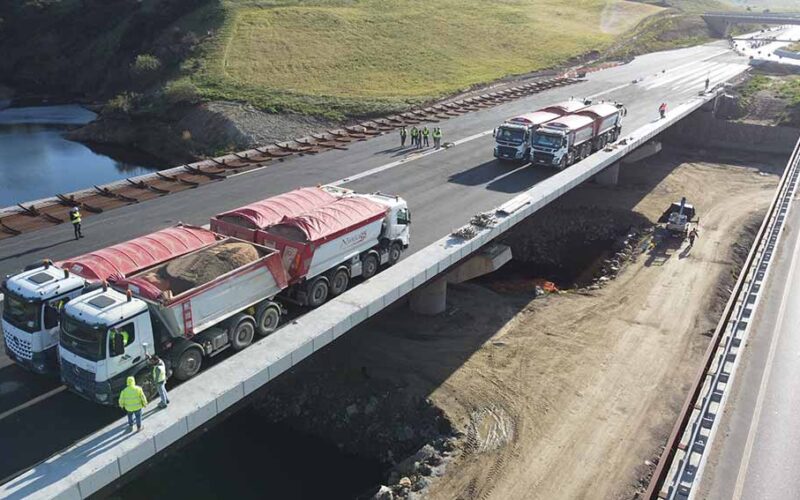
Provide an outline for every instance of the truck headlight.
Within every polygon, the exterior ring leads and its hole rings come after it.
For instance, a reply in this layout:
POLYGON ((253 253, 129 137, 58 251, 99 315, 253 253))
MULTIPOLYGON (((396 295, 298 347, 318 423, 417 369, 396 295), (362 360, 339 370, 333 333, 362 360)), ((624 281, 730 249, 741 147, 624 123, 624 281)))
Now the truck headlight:
POLYGON ((96 394, 96 399, 100 402, 106 402, 108 399, 108 394, 103 393, 100 393, 96 394))

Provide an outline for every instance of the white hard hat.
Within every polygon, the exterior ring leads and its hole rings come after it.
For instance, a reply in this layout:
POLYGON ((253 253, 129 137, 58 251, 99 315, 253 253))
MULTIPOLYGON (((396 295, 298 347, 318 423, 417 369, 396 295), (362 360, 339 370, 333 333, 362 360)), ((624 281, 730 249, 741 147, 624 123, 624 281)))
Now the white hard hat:
POLYGON ((73 206, 70 211, 72 212, 76 212, 78 211, 78 207, 77 206, 73 206))

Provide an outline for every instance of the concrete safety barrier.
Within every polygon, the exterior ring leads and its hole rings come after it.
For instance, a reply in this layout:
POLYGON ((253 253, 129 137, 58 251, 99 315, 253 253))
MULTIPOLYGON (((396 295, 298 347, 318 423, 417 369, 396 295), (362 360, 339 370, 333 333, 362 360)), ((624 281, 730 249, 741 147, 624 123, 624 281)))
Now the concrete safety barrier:
POLYGON ((598 152, 587 159, 539 183, 496 209, 496 224, 485 228, 476 228, 476 236, 468 240, 448 236, 413 254, 396 265, 280 329, 274 334, 211 368, 172 391, 171 404, 167 411, 146 410, 145 427, 140 433, 128 433, 126 420, 122 418, 1 486, 0 498, 17 498, 80 499, 97 492, 235 404, 354 327, 433 279, 554 200, 617 162, 626 155, 699 108, 715 96, 708 94, 694 98, 670 112, 666 119, 654 121, 627 135, 610 150, 598 152))

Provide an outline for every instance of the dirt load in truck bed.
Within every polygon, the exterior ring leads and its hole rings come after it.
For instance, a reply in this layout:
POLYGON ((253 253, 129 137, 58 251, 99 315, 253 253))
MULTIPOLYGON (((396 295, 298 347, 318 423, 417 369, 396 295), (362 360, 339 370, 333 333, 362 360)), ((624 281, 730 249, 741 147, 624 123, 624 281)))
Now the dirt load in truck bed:
POLYGON ((254 245, 244 242, 227 242, 176 259, 142 276, 143 279, 158 286, 162 291, 170 290, 173 295, 178 295, 186 291, 209 282, 233 270, 255 261, 260 258, 259 252, 254 245))

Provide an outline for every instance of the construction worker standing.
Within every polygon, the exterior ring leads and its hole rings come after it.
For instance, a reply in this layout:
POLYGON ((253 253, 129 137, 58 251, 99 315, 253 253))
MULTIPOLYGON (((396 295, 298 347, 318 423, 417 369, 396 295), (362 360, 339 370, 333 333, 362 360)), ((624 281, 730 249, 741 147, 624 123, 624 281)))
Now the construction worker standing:
POLYGON ((435 127, 432 133, 432 135, 434 143, 434 147, 438 150, 441 146, 442 131, 439 127, 435 127))
POLYGON ((660 118, 665 118, 667 110, 667 104, 662 102, 659 107, 659 110, 660 118))
POLYGON ((422 131, 422 135, 424 142, 424 146, 427 147, 429 146, 429 138, 430 132, 427 126, 425 126, 422 131))
POLYGON ((70 220, 73 225, 75 239, 83 238, 81 230, 81 215, 79 210, 77 206, 73 206, 70 211, 70 220))
POLYGON ((133 376, 128 376, 126 382, 126 388, 121 391, 118 403, 120 408, 126 411, 128 420, 129 430, 132 430, 135 418, 138 432, 142 427, 142 409, 148 404, 145 394, 141 387, 137 385, 133 376))
POLYGON ((411 147, 416 146, 419 139, 419 131, 416 126, 413 126, 411 130, 411 147))
POLYGON ((405 126, 404 126, 400 128, 400 133, 401 147, 404 147, 407 135, 407 130, 405 126))
POLYGON ((689 247, 693 247, 695 240, 698 236, 698 232, 696 227, 695 227, 690 230, 688 237, 689 239, 689 247))
POLYGON ((154 355, 148 358, 153 368, 152 373, 153 379, 157 387, 160 399, 159 408, 165 408, 169 405, 169 400, 165 385, 166 383, 166 368, 163 360, 161 360, 158 356, 154 355))

